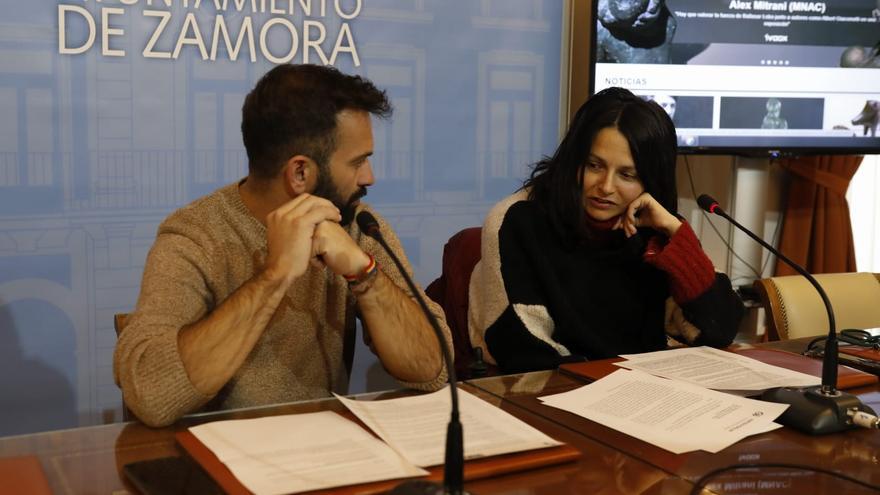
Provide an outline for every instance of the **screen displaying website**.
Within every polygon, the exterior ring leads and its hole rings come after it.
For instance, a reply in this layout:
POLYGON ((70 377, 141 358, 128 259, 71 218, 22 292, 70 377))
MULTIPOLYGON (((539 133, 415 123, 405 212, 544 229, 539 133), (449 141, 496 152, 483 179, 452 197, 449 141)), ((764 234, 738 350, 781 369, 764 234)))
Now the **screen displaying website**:
POLYGON ((671 115, 679 133, 679 144, 686 149, 752 149, 781 150, 837 148, 880 150, 880 5, 880 0, 845 0, 830 2, 800 2, 753 0, 600 0, 597 5, 593 79, 594 91, 619 85, 661 105, 671 115))

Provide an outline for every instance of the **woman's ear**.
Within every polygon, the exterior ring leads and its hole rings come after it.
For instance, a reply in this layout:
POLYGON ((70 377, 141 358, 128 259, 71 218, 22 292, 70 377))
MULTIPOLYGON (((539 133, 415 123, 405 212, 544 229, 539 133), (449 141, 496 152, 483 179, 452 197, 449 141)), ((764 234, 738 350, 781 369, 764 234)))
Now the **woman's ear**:
POLYGON ((287 191, 291 197, 295 197, 306 192, 310 192, 314 187, 317 177, 317 166, 313 160, 303 155, 295 155, 288 160, 283 169, 284 184, 287 191))

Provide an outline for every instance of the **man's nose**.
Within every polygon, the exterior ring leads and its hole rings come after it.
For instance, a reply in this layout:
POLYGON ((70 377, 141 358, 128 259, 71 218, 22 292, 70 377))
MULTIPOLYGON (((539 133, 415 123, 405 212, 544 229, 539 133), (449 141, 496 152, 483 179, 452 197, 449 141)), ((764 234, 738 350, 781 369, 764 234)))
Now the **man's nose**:
POLYGON ((358 182, 358 186, 371 186, 374 184, 375 180, 370 160, 368 159, 363 166, 359 169, 358 182))

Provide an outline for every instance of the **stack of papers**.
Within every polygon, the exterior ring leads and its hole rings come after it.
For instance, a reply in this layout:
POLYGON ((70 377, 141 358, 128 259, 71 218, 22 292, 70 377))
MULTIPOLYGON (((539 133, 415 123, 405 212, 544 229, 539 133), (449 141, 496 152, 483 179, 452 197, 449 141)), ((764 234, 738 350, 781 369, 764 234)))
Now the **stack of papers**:
MULTIPOLYGON (((450 419, 450 391, 446 388, 430 394, 379 401, 356 401, 339 397, 344 404, 385 442, 378 439, 356 424, 333 412, 326 412, 213 422, 190 428, 191 432, 222 461, 246 488, 257 495, 293 493, 384 480, 427 475, 423 467, 442 464, 444 460, 446 427, 450 419)), ((498 408, 459 389, 460 412, 464 436, 465 458, 470 459, 560 445, 560 443, 498 408)))
MULTIPOLYGON (((445 462, 445 442, 450 413, 450 394, 447 388, 434 393, 382 401, 357 401, 338 396, 340 401, 394 450, 412 464, 422 467, 438 465, 445 462)), ((459 390, 460 419, 463 430, 465 459, 472 459, 555 446, 562 444, 500 409, 466 392, 459 390)))
POLYGON ((751 400, 737 395, 753 395, 767 389, 785 386, 798 388, 820 384, 818 377, 767 364, 745 356, 708 347, 689 347, 640 354, 620 355, 625 360, 614 364, 623 368, 587 386, 561 394, 539 398, 544 404, 571 412, 675 453, 702 450, 715 453, 748 436, 773 430, 781 426, 773 421, 784 412, 788 405, 751 400))
POLYGON ((571 412, 677 454, 697 450, 715 453, 748 436, 773 430, 782 426, 773 421, 789 406, 781 404, 758 401, 719 392, 688 383, 660 378, 637 370, 621 369, 593 383, 568 392, 539 398, 544 404, 571 412))
POLYGON ((257 495, 293 493, 358 483, 424 475, 428 472, 411 465, 385 444, 354 423, 331 411, 316 413, 213 422, 190 428, 191 432, 225 464, 233 474, 248 490, 257 495))
POLYGON ((820 379, 815 376, 767 364, 745 356, 708 347, 692 347, 620 356, 626 360, 614 364, 628 369, 637 370, 657 376, 689 383, 716 390, 757 392, 776 387, 802 387, 820 384, 820 379))

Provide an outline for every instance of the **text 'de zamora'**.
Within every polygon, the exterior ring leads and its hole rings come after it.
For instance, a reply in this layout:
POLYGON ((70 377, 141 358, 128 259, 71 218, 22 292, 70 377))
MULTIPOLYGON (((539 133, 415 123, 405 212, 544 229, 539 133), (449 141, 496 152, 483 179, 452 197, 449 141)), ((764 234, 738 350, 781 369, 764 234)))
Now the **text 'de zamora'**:
MULTIPOLYGON (((334 65, 340 54, 349 53, 355 66, 360 66, 360 61, 350 24, 346 22, 339 22, 332 49, 327 47, 328 29, 321 20, 303 19, 296 24, 287 17, 248 16, 216 14, 208 17, 191 12, 183 14, 164 10, 144 10, 139 13, 146 21, 142 24, 149 26, 141 53, 143 57, 157 59, 178 59, 184 49, 196 50, 202 59, 214 61, 221 57, 235 62, 245 51, 250 62, 256 62, 259 56, 272 63, 279 64, 294 61, 334 65), (174 18, 182 15, 183 21, 175 23, 174 18)), ((60 54, 69 55, 82 54, 99 47, 104 57, 125 57, 127 53, 121 40, 128 34, 119 17, 136 14, 117 7, 101 7, 96 15, 82 7, 73 5, 58 5, 58 49, 60 54)))

